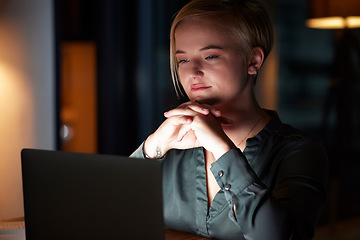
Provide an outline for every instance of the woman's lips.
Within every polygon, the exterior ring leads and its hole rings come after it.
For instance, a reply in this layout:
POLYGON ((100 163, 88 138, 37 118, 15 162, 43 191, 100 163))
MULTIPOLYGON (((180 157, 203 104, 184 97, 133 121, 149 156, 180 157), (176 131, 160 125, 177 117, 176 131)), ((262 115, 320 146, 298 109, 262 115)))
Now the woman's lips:
POLYGON ((201 84, 195 84, 191 85, 191 91, 193 91, 193 92, 205 90, 211 87, 212 86, 208 86, 201 84))

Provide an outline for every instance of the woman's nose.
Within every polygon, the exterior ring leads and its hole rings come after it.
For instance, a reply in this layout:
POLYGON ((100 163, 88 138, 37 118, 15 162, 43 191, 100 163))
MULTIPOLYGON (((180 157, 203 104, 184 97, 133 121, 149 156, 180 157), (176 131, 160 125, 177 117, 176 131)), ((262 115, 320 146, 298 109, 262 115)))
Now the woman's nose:
POLYGON ((204 74, 202 66, 200 62, 194 61, 193 62, 191 68, 191 73, 194 77, 198 77, 203 75, 204 74))

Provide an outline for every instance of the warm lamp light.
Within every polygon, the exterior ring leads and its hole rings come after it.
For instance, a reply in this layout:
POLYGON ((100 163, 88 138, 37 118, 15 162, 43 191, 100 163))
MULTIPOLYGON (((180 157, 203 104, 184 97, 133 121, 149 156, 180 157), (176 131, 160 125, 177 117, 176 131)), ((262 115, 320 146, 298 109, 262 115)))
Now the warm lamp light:
POLYGON ((306 20, 306 26, 311 28, 324 29, 335 29, 354 28, 359 28, 360 26, 360 16, 356 16, 342 17, 337 16, 337 17, 314 18, 306 20))
POLYGON ((306 26, 311 28, 328 29, 360 28, 360 0, 341 0, 343 1, 335 0, 309 0, 309 19, 306 20, 306 26))

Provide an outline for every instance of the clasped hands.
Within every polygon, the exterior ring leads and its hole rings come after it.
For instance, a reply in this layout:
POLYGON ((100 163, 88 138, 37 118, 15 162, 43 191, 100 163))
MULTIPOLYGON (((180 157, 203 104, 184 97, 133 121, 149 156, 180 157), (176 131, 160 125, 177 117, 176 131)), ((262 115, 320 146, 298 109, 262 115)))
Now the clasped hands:
POLYGON ((180 105, 176 108, 164 113, 166 119, 155 132, 146 139, 144 146, 144 153, 151 158, 161 158, 169 149, 187 149, 201 146, 213 153, 215 160, 219 158, 225 153, 235 146, 223 130, 221 124, 231 124, 231 120, 225 118, 221 116, 221 112, 212 106, 211 105, 203 104, 194 101, 190 101, 180 105))

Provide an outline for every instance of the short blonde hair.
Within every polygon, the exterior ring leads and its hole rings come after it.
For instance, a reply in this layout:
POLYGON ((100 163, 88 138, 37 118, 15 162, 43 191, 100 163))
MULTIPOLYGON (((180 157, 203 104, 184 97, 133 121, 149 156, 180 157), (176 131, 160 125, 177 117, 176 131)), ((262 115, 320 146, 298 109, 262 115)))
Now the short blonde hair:
POLYGON ((271 21, 266 10, 260 2, 256 0, 193 0, 185 5, 177 14, 172 24, 170 34, 170 63, 171 73, 176 93, 177 93, 178 97, 184 96, 178 73, 178 64, 175 54, 176 50, 175 33, 176 28, 181 21, 188 19, 195 18, 210 17, 217 20, 225 29, 239 41, 240 52, 247 58, 254 47, 261 47, 264 52, 264 61, 270 52, 273 44, 273 30, 271 21))

